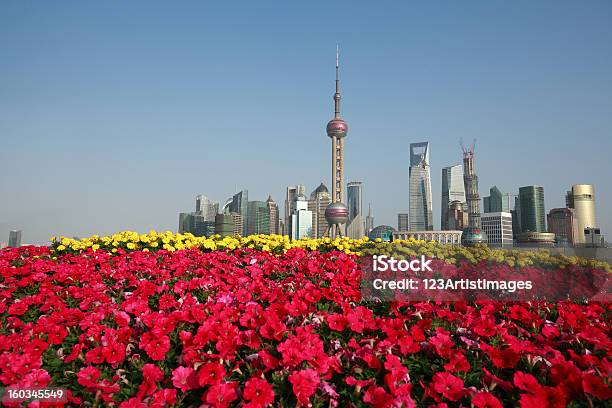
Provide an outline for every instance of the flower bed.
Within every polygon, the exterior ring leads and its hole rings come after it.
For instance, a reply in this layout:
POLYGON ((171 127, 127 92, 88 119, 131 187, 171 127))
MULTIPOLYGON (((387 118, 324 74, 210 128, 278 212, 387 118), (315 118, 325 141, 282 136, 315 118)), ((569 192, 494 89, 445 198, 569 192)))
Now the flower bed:
MULTIPOLYGON (((94 237, 79 241, 59 238, 50 246, 0 250, 0 383, 16 388, 54 386, 69 389, 69 405, 138 407, 143 406, 297 406, 425 406, 526 407, 605 406, 611 397, 610 304, 461 302, 381 303, 361 301, 358 254, 389 249, 391 245, 360 240, 310 240, 290 243, 281 237, 216 238, 206 239, 186 235, 125 233, 112 237, 94 237)), ((414 241, 404 251, 431 254, 452 264, 482 262, 492 269, 501 264, 543 268, 577 266, 609 268, 607 264, 573 258, 553 257, 545 253, 514 253, 483 248, 467 249, 414 241)))

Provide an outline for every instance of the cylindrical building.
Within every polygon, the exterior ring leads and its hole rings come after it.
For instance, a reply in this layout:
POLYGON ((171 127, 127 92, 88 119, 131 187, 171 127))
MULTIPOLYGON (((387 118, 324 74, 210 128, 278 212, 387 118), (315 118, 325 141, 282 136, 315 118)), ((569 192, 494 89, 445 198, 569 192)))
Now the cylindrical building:
POLYGON ((577 184, 572 186, 572 190, 567 192, 566 200, 567 208, 575 208, 575 213, 577 228, 577 235, 576 243, 585 243, 585 237, 584 232, 585 228, 595 228, 597 225, 595 209, 595 201, 593 185, 587 184, 577 184))

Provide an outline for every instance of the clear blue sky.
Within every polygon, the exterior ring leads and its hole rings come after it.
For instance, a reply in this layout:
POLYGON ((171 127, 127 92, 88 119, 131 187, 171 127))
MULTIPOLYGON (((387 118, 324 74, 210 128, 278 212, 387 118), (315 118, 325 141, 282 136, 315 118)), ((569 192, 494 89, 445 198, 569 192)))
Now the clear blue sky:
POLYGON ((612 164, 612 1, 555 1, 317 2, 166 2, 138 1, 61 2, 3 1, 0 6, 0 241, 7 241, 9 228, 23 229, 24 242, 43 243, 53 234, 85 236, 122 230, 177 229, 179 211, 193 211, 195 195, 201 193, 222 202, 238 189, 247 188, 251 199, 265 200, 270 193, 282 208, 285 186, 305 183, 309 192, 329 177, 330 142, 323 129, 333 113, 334 60, 336 43, 341 47, 343 114, 349 125, 346 149, 347 180, 363 180, 367 203, 372 202, 376 224, 396 224, 396 213, 407 212, 409 143, 430 141, 435 225, 439 227, 441 168, 462 161, 458 140, 477 138, 476 165, 483 197, 494 183, 503 191, 516 192, 522 185, 544 185, 547 210, 564 205, 564 193, 574 182, 595 184, 598 220, 609 239, 612 235, 612 164))

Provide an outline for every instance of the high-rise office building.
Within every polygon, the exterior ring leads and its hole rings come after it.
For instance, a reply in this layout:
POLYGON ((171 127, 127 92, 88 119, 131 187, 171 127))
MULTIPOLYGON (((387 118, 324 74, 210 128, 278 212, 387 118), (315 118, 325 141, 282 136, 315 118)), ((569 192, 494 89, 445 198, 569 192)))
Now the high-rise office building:
POLYGON ((449 203, 449 208, 447 214, 446 230, 462 231, 464 228, 468 227, 468 215, 465 209, 465 203, 457 200, 456 200, 449 203))
POLYGON ((266 234, 270 234, 270 214, 267 202, 261 201, 249 201, 247 208, 247 222, 246 235, 266 234))
POLYGON ((518 200, 519 204, 520 226, 521 233, 532 232, 546 232, 545 218, 544 191, 542 186, 526 186, 519 188, 518 200))
POLYGON ((9 237, 8 246, 11 247, 19 247, 21 246, 22 236, 22 231, 20 230, 11 230, 9 233, 9 237))
POLYGON ((326 130, 327 135, 332 141, 332 158, 331 162, 332 176, 332 203, 325 209, 325 215, 328 226, 329 236, 332 238, 343 234, 348 217, 348 209, 344 203, 344 176, 345 172, 344 163, 344 143, 348 130, 348 125, 342 118, 340 112, 340 103, 341 97, 340 92, 339 69, 339 54, 337 48, 336 57, 336 71, 335 92, 333 97, 335 110, 334 117, 327 123, 326 130))
POLYGON ((432 199, 431 183, 429 161, 429 142, 410 143, 409 193, 409 228, 413 231, 433 230, 432 199))
POLYGON ((510 211, 510 214, 512 214, 512 234, 514 235, 514 239, 517 239, 517 235, 521 233, 521 204, 519 201, 519 196, 515 194, 514 199, 514 210, 510 211))
POLYGON ((332 197, 324 183, 322 182, 310 195, 308 202, 308 210, 312 212, 312 238, 322 238, 328 229, 328 224, 325 216, 325 212, 327 208, 332 201, 332 197))
POLYGON ((243 219, 241 214, 234 212, 229 212, 233 220, 233 228, 232 235, 235 236, 242 235, 244 230, 243 225, 243 219))
POLYGON ((214 221, 216 216, 219 211, 219 202, 215 202, 210 200, 206 197, 202 195, 198 195, 196 198, 196 210, 195 212, 204 217, 205 220, 210 221, 214 221))
POLYGON ((481 228, 480 217, 480 198, 478 186, 478 176, 476 175, 474 163, 474 156, 475 140, 469 148, 465 147, 462 142, 463 158, 464 186, 466 197, 469 227, 476 228, 481 228))
POLYGON ((234 234, 234 217, 230 214, 217 214, 215 218, 215 234, 222 236, 220 237, 233 236, 234 234))
POLYGON ((556 208, 550 210, 547 216, 548 232, 554 233, 557 244, 561 246, 574 245, 578 236, 578 232, 577 222, 574 208, 556 208))
POLYGON ((297 185, 295 186, 288 186, 286 190, 285 204, 284 215, 284 222, 285 228, 284 235, 291 236, 291 216, 295 208, 295 204, 297 197, 301 195, 305 195, 305 185, 297 185))
POLYGON ((596 228, 597 226, 595 207, 595 198, 593 185, 587 184, 577 184, 572 186, 571 190, 566 193, 566 207, 575 209, 575 214, 578 234, 575 241, 577 244, 581 244, 585 243, 585 229, 590 228, 596 228))
POLYGON ((279 210, 278 206, 275 202, 270 195, 266 202, 268 206, 270 223, 270 234, 280 234, 279 215, 279 210))
POLYGON ((373 230, 374 226, 374 218, 371 211, 371 204, 369 204, 368 209, 368 215, 366 216, 365 223, 365 233, 368 234, 373 230))
POLYGON ((489 245, 498 246, 511 246, 513 242, 512 219, 512 215, 507 212, 489 212, 481 215, 481 227, 487 236, 489 245))
POLYGON ((447 230, 451 229, 448 224, 449 217, 448 214, 451 202, 457 201, 466 206, 466 199, 463 176, 463 165, 454 165, 442 169, 442 185, 441 218, 441 230, 447 230))
POLYGON ((347 184, 347 205, 349 213, 348 218, 349 222, 355 217, 359 214, 363 214, 363 186, 362 182, 353 181, 347 184))
POLYGON ((291 216, 291 230, 292 232, 291 239, 294 240, 305 238, 311 238, 313 235, 312 224, 313 214, 308 208, 308 202, 305 196, 300 195, 296 198, 295 209, 291 216))
POLYGON ((516 195, 508 193, 502 193, 496 186, 490 187, 490 195, 483 198, 483 209, 484 213, 495 212, 504 212, 508 213, 514 210, 514 202, 516 195))
POLYGON ((409 214, 405 213, 399 213, 398 216, 398 231, 408 231, 409 229, 409 214))
POLYGON ((219 203, 210 200, 202 195, 198 195, 196 198, 196 211, 188 213, 179 213, 179 224, 178 233, 190 233, 196 236, 204 236, 209 237, 215 233, 215 222, 219 207, 219 203))
POLYGON ((232 203, 230 206, 230 211, 235 212, 241 215, 243 229, 241 233, 242 236, 247 236, 248 218, 248 190, 242 190, 234 195, 232 198, 232 203))
POLYGON ((362 238, 365 234, 365 223, 363 211, 363 186, 362 182, 355 182, 349 182, 347 186, 347 203, 348 211, 347 234, 348 238, 357 239, 362 238))

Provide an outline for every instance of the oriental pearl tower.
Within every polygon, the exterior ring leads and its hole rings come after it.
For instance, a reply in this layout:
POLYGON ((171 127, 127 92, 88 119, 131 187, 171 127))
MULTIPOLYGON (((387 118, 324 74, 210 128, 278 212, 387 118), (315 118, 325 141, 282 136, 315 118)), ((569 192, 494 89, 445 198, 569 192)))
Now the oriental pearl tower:
POLYGON ((341 118, 340 111, 340 104, 339 69, 339 51, 337 47, 336 54, 336 90, 333 97, 334 101, 335 111, 334 118, 329 121, 326 128, 327 135, 332 141, 331 170, 332 168, 332 201, 325 210, 325 217, 329 226, 327 234, 330 238, 334 238, 338 236, 342 237, 342 228, 346 224, 348 217, 348 209, 344 203, 344 140, 348 131, 348 124, 341 118))

